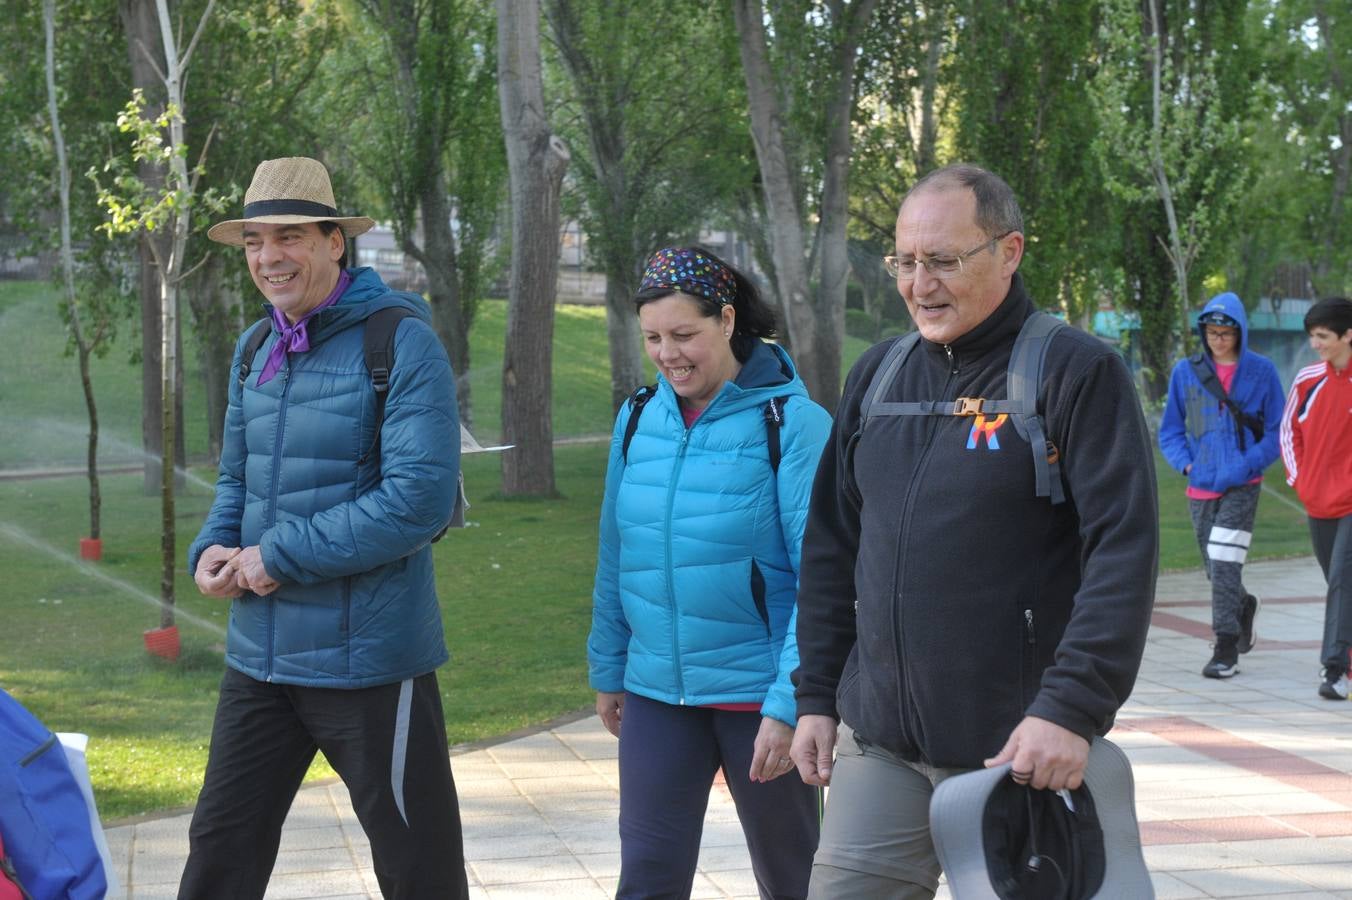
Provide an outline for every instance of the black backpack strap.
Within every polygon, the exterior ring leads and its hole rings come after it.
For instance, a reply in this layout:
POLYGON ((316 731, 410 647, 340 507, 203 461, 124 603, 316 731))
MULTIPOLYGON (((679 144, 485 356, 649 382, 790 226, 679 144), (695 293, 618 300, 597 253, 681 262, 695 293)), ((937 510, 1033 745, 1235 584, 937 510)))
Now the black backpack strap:
POLYGON ((636 389, 629 398, 630 416, 626 423, 625 431, 622 442, 622 459, 627 465, 627 453, 637 428, 639 418, 646 402, 656 394, 656 385, 643 385, 636 389))
POLYGON ((367 318, 364 323, 363 351, 365 363, 371 378, 375 396, 374 437, 371 448, 358 461, 361 465, 373 458, 378 458, 384 414, 392 369, 395 357, 394 348, 395 335, 400 321, 416 313, 403 306, 391 306, 380 309, 367 318))
POLYGON ((237 380, 239 385, 243 386, 252 370, 252 365, 257 353, 271 332, 270 323, 270 318, 264 317, 253 324, 250 328, 241 351, 239 369, 237 380))
POLYGON ((997 409, 1003 404, 990 404, 990 412, 1009 412, 1017 432, 1030 444, 1035 472, 1036 497, 1049 497, 1054 506, 1065 501, 1059 467, 1059 451, 1047 437, 1044 421, 1037 407, 1037 395, 1042 382, 1042 373, 1047 352, 1056 333, 1067 325, 1063 321, 1037 310, 1026 319, 1015 342, 1006 376, 1007 409, 997 409))
POLYGON ((1245 413, 1234 400, 1227 395, 1214 368, 1201 352, 1189 357, 1189 364, 1195 376, 1203 388, 1224 405, 1236 421, 1237 439, 1241 451, 1246 450, 1245 427, 1252 431, 1257 441, 1261 441, 1266 433, 1263 419, 1245 413))
POLYGON ((777 473, 781 459, 781 449, 780 432, 783 426, 785 411, 785 405, 790 397, 786 395, 773 398, 767 403, 764 411, 767 433, 767 448, 769 461, 772 473, 777 473))

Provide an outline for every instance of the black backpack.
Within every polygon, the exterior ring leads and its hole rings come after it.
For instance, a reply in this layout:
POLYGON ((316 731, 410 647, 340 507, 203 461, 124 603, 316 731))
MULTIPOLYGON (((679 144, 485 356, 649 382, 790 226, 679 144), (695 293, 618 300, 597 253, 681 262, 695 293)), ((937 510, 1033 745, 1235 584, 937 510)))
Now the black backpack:
POLYGON ((1047 437, 1044 420, 1036 405, 1046 354, 1052 339, 1067 324, 1039 310, 1026 319, 1015 341, 1007 371, 1007 400, 959 397, 956 401, 885 402, 877 399, 887 391, 920 339, 919 332, 911 332, 892 344, 875 373, 865 393, 861 407, 860 436, 872 418, 879 416, 974 416, 982 414, 1008 414, 1020 437, 1027 441, 1031 450, 1035 474, 1036 496, 1049 498, 1054 506, 1066 500, 1060 476, 1059 451, 1047 437))
MULTIPOLYGON (((397 327, 404 318, 417 315, 411 310, 401 306, 391 306, 377 310, 363 322, 363 356, 375 393, 374 441, 358 461, 359 465, 380 457, 381 430, 388 393, 390 375, 394 362, 394 344, 397 327)), ((241 351, 238 382, 242 388, 252 370, 253 360, 271 332, 269 316, 251 326, 241 351)), ((450 523, 433 538, 433 542, 439 541, 450 527, 463 527, 464 511, 468 505, 464 499, 462 473, 450 523)))
MULTIPOLYGON (((781 457, 780 434, 784 419, 784 406, 789 399, 787 395, 771 398, 764 407, 767 436, 767 450, 772 473, 777 473, 781 457)), ((656 385, 644 385, 635 390, 628 400, 631 410, 622 441, 622 458, 627 464, 627 452, 637 428, 639 418, 645 405, 656 393, 656 385)))

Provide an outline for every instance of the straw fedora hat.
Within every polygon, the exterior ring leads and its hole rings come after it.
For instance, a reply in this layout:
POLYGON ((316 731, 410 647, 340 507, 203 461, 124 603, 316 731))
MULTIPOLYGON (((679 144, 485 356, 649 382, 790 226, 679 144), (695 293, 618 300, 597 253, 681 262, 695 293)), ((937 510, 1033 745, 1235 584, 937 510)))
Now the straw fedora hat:
POLYGON ((290 224, 329 221, 339 225, 345 236, 350 238, 362 234, 374 226, 374 219, 362 216, 339 216, 336 206, 328 172, 320 161, 303 157, 291 157, 263 161, 258 165, 244 199, 243 218, 216 223, 208 231, 208 237, 217 242, 237 246, 243 246, 242 233, 245 223, 290 224))

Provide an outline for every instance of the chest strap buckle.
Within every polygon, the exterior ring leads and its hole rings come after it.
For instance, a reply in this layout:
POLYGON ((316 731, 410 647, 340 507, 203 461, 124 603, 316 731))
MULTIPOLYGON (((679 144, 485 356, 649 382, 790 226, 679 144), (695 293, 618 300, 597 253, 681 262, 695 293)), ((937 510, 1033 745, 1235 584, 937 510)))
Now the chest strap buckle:
POLYGON ((960 397, 954 402, 953 411, 953 415, 958 416, 976 416, 982 414, 982 407, 984 402, 983 398, 960 397))

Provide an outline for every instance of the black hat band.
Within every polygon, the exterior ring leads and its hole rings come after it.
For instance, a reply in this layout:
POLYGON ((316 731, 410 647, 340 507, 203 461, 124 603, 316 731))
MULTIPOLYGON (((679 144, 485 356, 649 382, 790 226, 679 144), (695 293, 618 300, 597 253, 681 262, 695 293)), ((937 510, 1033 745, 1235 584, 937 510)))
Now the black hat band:
POLYGON ((278 199, 251 202, 244 206, 243 216, 246 220, 265 216, 288 215, 298 215, 318 217, 338 217, 338 211, 334 208, 320 203, 295 199, 278 199))

